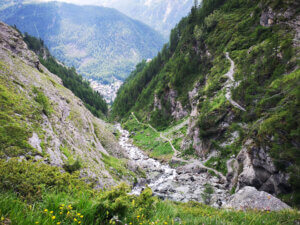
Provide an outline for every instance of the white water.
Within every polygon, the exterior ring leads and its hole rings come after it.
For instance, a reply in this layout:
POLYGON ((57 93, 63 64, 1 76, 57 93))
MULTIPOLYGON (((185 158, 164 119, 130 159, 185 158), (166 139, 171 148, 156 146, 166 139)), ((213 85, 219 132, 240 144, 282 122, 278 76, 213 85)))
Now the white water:
POLYGON ((163 164, 156 160, 148 157, 144 152, 137 147, 133 145, 129 137, 130 136, 129 132, 121 128, 120 123, 115 126, 120 132, 121 136, 118 142, 126 152, 130 160, 131 160, 145 172, 147 177, 144 182, 140 182, 132 190, 131 194, 139 195, 146 185, 151 188, 154 194, 162 198, 172 199, 170 200, 187 202, 192 200, 202 202, 202 195, 205 183, 209 183, 214 187, 215 191, 212 200, 214 203, 220 198, 222 202, 226 198, 227 192, 223 184, 221 184, 219 179, 207 173, 205 167, 198 161, 193 160, 187 165, 176 170, 172 168, 167 164, 163 164))
MULTIPOLYGON (((121 133, 121 136, 119 140, 119 144, 121 145, 128 155, 130 159, 136 161, 137 165, 144 169, 148 174, 147 174, 150 178, 153 177, 148 185, 152 190, 166 182, 171 181, 174 179, 177 174, 175 169, 173 169, 168 165, 164 165, 162 164, 158 161, 151 158, 150 158, 146 155, 137 147, 132 144, 129 138, 130 135, 129 132, 121 128, 120 124, 117 124, 116 127, 121 133)), ((143 188, 142 186, 137 186, 132 189, 132 194, 140 194, 140 193, 143 188)))

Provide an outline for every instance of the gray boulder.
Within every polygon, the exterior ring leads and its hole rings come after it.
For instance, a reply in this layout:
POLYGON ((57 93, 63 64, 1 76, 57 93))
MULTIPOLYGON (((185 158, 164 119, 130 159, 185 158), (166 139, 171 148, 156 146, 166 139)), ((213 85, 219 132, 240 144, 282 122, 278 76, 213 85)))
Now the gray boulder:
POLYGON ((263 191, 259 191, 255 188, 254 187, 246 186, 230 197, 229 201, 223 206, 226 208, 231 208, 239 210, 254 209, 261 210, 278 211, 287 209, 291 209, 289 206, 277 198, 263 191))

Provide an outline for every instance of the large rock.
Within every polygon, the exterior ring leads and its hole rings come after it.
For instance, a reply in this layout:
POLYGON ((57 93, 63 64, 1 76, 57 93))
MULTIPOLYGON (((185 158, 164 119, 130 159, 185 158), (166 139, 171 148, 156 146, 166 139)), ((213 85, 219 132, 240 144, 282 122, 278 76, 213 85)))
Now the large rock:
POLYGON ((272 194, 276 194, 285 193, 289 192, 290 188, 288 181, 289 178, 288 175, 281 172, 277 170, 273 162, 266 149, 256 146, 252 140, 248 140, 245 144, 243 148, 237 156, 237 160, 239 164, 239 168, 243 170, 239 173, 237 185, 237 189, 241 189, 245 186, 251 186, 255 187, 260 190, 268 192, 272 194))
POLYGON ((264 210, 277 211, 288 209, 292 209, 289 206, 277 198, 263 191, 259 191, 255 188, 253 187, 247 186, 240 190, 232 196, 231 196, 229 201, 223 206, 226 208, 231 208, 239 210, 252 209, 264 210))

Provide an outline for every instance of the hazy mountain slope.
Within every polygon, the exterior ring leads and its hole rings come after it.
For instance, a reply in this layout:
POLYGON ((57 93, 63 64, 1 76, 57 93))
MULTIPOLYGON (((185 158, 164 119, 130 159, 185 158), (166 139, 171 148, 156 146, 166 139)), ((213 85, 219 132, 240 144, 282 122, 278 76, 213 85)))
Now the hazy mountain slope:
POLYGON ((189 116, 189 124, 185 130, 175 132, 173 142, 185 157, 192 155, 203 160, 206 165, 217 169, 227 176, 228 187, 234 191, 249 185, 273 194, 285 194, 285 200, 299 205, 299 146, 299 80, 299 30, 299 3, 286 1, 277 2, 269 1, 220 1, 206 0, 201 8, 193 8, 190 15, 182 20, 171 33, 170 41, 151 63, 142 64, 134 71, 121 88, 113 106, 113 116, 126 120, 133 111, 138 118, 161 130, 168 128, 173 122, 189 116))
POLYGON ((161 33, 167 38, 171 30, 180 20, 188 14, 194 3, 194 0, 125 0, 121 1, 115 0, 100 0, 95 4, 103 4, 104 6, 111 7, 115 8, 129 16, 133 18, 141 21, 155 29, 161 33))
MULTIPOLYGON (((179 22, 181 18, 186 17, 194 3, 194 0, 87 0, 83 1, 79 0, 59 0, 57 1, 71 3, 81 5, 94 5, 107 7, 114 8, 125 14, 130 17, 141 21, 146 24, 163 34, 165 38, 168 38, 170 32, 173 27, 179 22)), ((23 0, 23 2, 44 2, 49 0, 23 0)), ((16 2, 18 0, 9 0, 12 2, 16 2)), ((201 1, 197 1, 200 3, 201 1)))
POLYGON ((84 106, 83 102, 62 85, 61 79, 48 71, 45 67, 40 64, 36 55, 28 49, 20 34, 4 23, 0 22, 0 113, 0 151, 1 165, 4 160, 15 158, 23 160, 39 161, 48 165, 59 167, 61 171, 65 170, 71 172, 80 171, 81 176, 95 183, 97 187, 116 184, 121 179, 125 180, 132 179, 132 175, 125 167, 125 159, 117 159, 124 173, 116 173, 110 162, 116 160, 113 156, 121 158, 125 157, 113 134, 109 130, 109 125, 93 116, 84 106))
POLYGON ((121 79, 125 78, 137 62, 144 58, 150 58, 154 56, 161 47, 163 43, 163 38, 155 31, 140 22, 133 20, 113 9, 93 6, 80 6, 62 3, 49 2, 49 3, 16 5, 5 9, 0 12, 0 19, 12 25, 15 24, 23 32, 27 32, 34 36, 42 38, 52 54, 59 60, 70 66, 75 66, 79 73, 85 76, 97 78, 102 77, 109 79, 113 76, 121 79))

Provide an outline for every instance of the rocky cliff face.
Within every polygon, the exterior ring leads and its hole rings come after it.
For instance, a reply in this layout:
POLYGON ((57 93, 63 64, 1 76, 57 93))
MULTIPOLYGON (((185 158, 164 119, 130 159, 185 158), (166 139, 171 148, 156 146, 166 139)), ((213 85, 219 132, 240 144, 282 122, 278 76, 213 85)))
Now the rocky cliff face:
POLYGON ((1 137, 8 136, 15 144, 4 146, 1 153, 1 158, 19 157, 21 159, 31 159, 35 161, 39 161, 69 170, 77 166, 82 176, 90 178, 100 187, 109 186, 115 184, 120 180, 128 180, 132 177, 127 174, 123 177, 115 176, 114 170, 107 159, 111 157, 126 158, 115 137, 110 131, 110 126, 101 120, 94 117, 84 106, 81 100, 74 96, 74 94, 63 86, 61 80, 55 75, 50 73, 45 67, 40 64, 36 55, 31 51, 27 47, 19 33, 7 25, 1 22, 0 27, 0 76, 1 124, 5 129, 1 137), (24 132, 27 134, 20 140, 30 150, 26 151, 15 140, 17 133, 9 132, 9 129, 14 130, 19 126, 27 128, 24 132), (3 117, 10 119, 3 120, 3 117), (102 159, 106 157, 105 161, 102 159))

